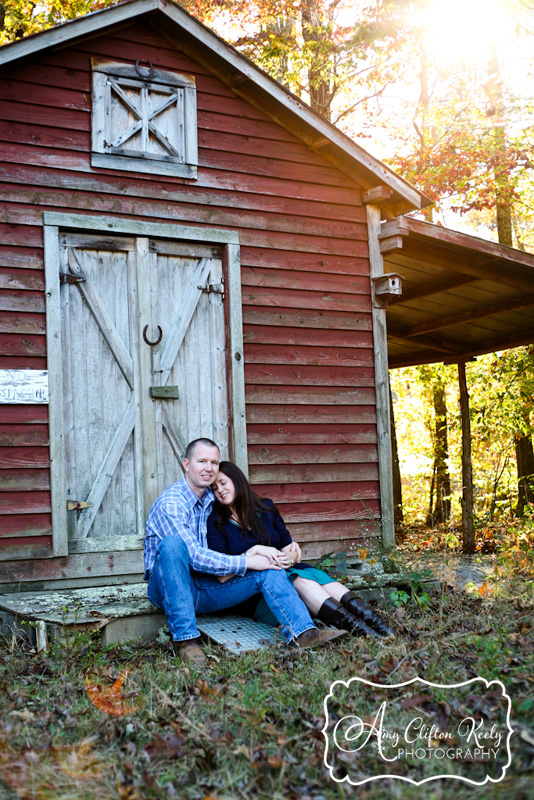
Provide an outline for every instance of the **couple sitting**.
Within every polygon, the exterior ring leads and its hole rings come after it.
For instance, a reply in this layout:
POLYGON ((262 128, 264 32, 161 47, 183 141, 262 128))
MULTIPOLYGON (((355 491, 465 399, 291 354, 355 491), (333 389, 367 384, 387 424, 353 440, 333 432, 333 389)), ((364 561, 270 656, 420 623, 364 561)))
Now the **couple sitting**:
POLYGON ((205 661, 205 656, 198 643, 199 639, 195 615, 227 609, 254 598, 254 617, 280 625, 290 645, 304 647, 320 645, 350 632, 356 635, 386 636, 391 632, 382 620, 360 599, 322 572, 300 562, 301 554, 298 544, 293 541, 272 501, 256 497, 240 469, 229 462, 219 463, 219 449, 213 441, 204 438, 195 440, 188 445, 183 462, 185 476, 162 493, 151 509, 147 520, 144 552, 148 597, 152 603, 164 611, 176 652, 183 660, 198 663, 205 661), (310 614, 336 628, 316 629, 310 614))

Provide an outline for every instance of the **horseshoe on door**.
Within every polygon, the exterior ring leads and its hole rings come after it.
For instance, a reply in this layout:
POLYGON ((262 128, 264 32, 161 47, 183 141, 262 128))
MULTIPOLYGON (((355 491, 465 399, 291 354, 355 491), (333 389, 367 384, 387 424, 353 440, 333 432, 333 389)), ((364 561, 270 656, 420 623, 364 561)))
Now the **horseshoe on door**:
POLYGON ((155 341, 151 341, 147 338, 148 324, 143 329, 143 338, 145 342, 148 346, 153 347, 157 345, 161 342, 162 338, 162 330, 160 326, 157 326, 159 333, 158 337, 155 341))

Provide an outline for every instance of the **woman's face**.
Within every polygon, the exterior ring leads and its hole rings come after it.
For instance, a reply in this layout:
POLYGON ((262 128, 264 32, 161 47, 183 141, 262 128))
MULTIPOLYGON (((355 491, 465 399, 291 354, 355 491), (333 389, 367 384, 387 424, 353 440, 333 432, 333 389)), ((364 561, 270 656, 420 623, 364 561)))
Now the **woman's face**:
POLYGON ((216 498, 221 504, 228 506, 232 506, 235 500, 236 493, 233 481, 226 475, 223 472, 219 471, 218 476, 212 487, 216 498))

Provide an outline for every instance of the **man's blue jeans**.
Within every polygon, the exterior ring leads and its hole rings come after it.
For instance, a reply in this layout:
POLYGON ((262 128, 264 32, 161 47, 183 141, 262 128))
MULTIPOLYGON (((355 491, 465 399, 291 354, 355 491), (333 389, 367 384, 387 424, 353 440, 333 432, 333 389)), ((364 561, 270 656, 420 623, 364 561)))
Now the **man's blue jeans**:
POLYGON ((289 641, 309 629, 315 627, 307 609, 294 588, 284 570, 269 569, 264 571, 248 570, 244 576, 234 578, 222 583, 214 577, 190 572, 189 553, 185 542, 177 535, 169 535, 161 541, 148 584, 148 599, 165 613, 168 625, 173 641, 182 641, 198 637, 195 615, 214 612, 229 608, 261 592, 289 641))

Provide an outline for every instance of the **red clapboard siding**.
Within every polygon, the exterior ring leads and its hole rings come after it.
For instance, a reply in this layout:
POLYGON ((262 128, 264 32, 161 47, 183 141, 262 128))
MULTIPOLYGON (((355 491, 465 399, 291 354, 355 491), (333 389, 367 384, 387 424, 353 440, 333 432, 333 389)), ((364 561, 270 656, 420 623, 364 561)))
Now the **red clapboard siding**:
POLYGON ((23 446, 27 447, 44 446, 48 445, 48 425, 8 424, 0 424, 0 447, 18 447, 23 446))
POLYGON ((28 356, 0 356, 0 369, 33 369, 44 370, 47 366, 47 359, 43 357, 43 358, 28 356))
POLYGON ((20 268, 15 269, 7 267, 0 267, 0 289, 4 289, 35 290, 44 291, 44 274, 42 271, 20 268))
POLYGON ((283 510, 284 519, 287 523, 332 521, 373 519, 377 517, 379 512, 379 502, 375 500, 358 500, 358 501, 307 503, 289 503, 284 505, 283 510))
POLYGON ((376 447, 369 445, 356 446, 352 445, 316 445, 312 447, 305 445, 295 445, 290 447, 274 445, 267 446, 253 445, 248 448, 249 461, 250 465, 263 464, 329 464, 369 462, 376 461, 376 447))
MULTIPOLYGON (((335 540, 350 539, 376 535, 377 527, 377 522, 370 519, 358 519, 354 520, 330 520, 327 526, 320 522, 310 522, 306 523, 298 522, 290 524, 290 531, 295 540, 301 542, 315 542, 320 538, 326 541, 327 546, 323 548, 321 552, 326 552, 338 549, 346 550, 348 543, 343 542, 342 547, 335 547, 335 540)), ((364 546, 360 540, 359 546, 364 546)))
POLYGON ((0 447, 0 469, 33 468, 41 468, 49 466, 49 452, 47 447, 0 447))
POLYGON ((0 242, 0 265, 4 267, 11 267, 19 269, 44 269, 42 249, 20 247, 16 250, 4 247, 0 242))
POLYGON ((297 423, 313 423, 319 426, 330 423, 374 424, 376 420, 376 411, 374 406, 336 406, 328 405, 292 406, 285 404, 281 405, 248 405, 247 410, 247 423, 274 423, 278 424, 297 423))
MULTIPOLYGON (((52 536, 28 539, 19 539, 15 538, 8 540, 4 540, 0 539, 0 561, 8 561, 12 564, 14 559, 19 559, 25 561, 48 557, 52 555, 52 536)), ((13 581, 13 576, 15 573, 15 580, 20 580, 17 570, 14 574, 13 565, 10 570, 11 574, 11 584, 13 581)))
MULTIPOLYGON (((326 348, 333 351, 335 357, 341 359, 346 358, 338 348, 360 348, 359 358, 369 358, 369 363, 373 363, 373 340, 371 331, 359 331, 315 329, 311 339, 308 329, 285 327, 273 327, 262 325, 246 325, 242 328, 247 353, 253 353, 263 345, 276 345, 276 347, 264 347, 266 353, 277 353, 280 348, 290 353, 317 353, 317 358, 321 358, 326 348), (291 345, 306 346, 291 349, 291 345), (254 347, 249 346, 253 343, 254 347)), ((288 355, 288 361, 294 357, 288 355)))
POLYGON ((294 424, 283 425, 261 424, 249 424, 247 426, 247 440, 249 444, 374 444, 377 440, 376 425, 356 425, 352 424, 318 425, 294 424))
POLYGON ((285 515, 284 504, 289 503, 313 503, 325 501, 339 501, 367 499, 377 500, 379 493, 379 488, 376 482, 369 481, 365 482, 338 481, 333 483, 301 484, 259 485, 255 483, 254 490, 261 496, 268 497, 280 506, 281 513, 285 515))
POLYGON ((50 488, 50 475, 49 470, 41 469, 33 469, 25 470, 21 469, 7 470, 0 470, 0 492, 26 491, 31 492, 50 488))
POLYGON ((52 525, 51 514, 39 514, 27 515, 23 514, 19 515, 6 515, 0 521, 0 537, 41 536, 48 534, 50 536, 52 529, 52 525))
POLYGON ((367 296, 369 292, 369 276, 331 275, 327 273, 283 270, 252 267, 242 267, 242 286, 257 286, 277 288, 317 291, 332 293, 363 294, 367 296))
MULTIPOLYGON (((182 204, 174 203, 173 210, 182 221, 208 222, 212 224, 237 226, 244 231, 248 229, 255 232, 268 231, 278 232, 282 235, 292 232, 301 234, 305 237, 316 236, 323 238, 332 234, 331 224, 322 220, 313 218, 303 220, 300 215, 293 217, 287 213, 266 215, 263 208, 246 212, 242 211, 238 214, 233 210, 215 208, 212 199, 212 205, 208 208, 198 204, 191 207, 190 203, 182 204)), ((13 193, 8 190, 9 202, 0 203, 0 219, 5 219, 14 224, 37 225, 42 221, 42 211, 47 210, 47 206, 38 204, 43 195, 33 193, 34 206, 28 206, 29 193, 25 192, 21 194, 24 203, 15 203, 13 193)), ((140 200, 135 207, 136 217, 156 217, 161 215, 168 209, 168 205, 160 202, 140 200)), ((88 198, 82 197, 78 198, 78 203, 82 205, 84 211, 109 211, 111 198, 99 196, 88 198)), ((335 229, 339 237, 336 246, 342 247, 344 239, 350 240, 352 234, 357 238, 361 225, 348 222, 342 227, 338 224, 335 229)), ((113 213, 131 213, 131 202, 114 200, 113 213)), ((51 204, 55 208, 64 204, 64 195, 57 193, 51 204)), ((352 241, 347 241, 348 246, 352 247, 352 241)), ((318 206, 314 211, 319 212, 318 206)))
POLYGON ((22 424, 43 424, 48 422, 48 406, 36 404, 22 405, 11 404, 13 405, 6 405, 2 407, 2 422, 5 424, 9 423, 22 424))
POLYGON ((351 386, 360 387, 365 386, 374 387, 374 374, 372 368, 355 368, 339 366, 334 367, 320 366, 295 366, 246 364, 245 369, 245 382, 256 385, 265 384, 272 386, 278 384, 288 384, 293 385, 297 383, 301 386, 317 386, 340 387, 351 386))
MULTIPOLYGON (((372 321, 371 314, 342 312, 326 310, 294 309, 277 309, 256 307, 252 305, 244 305, 243 310, 243 324, 282 327, 299 327, 317 329, 330 329, 368 331, 372 331, 372 321)), ((307 333, 309 338, 308 343, 314 339, 307 333)))
MULTIPOLYGON (((324 168, 252 155, 229 153, 199 148, 199 168, 208 168, 226 171, 230 173, 239 173, 242 168, 251 175, 319 184, 328 184, 328 168, 324 168), (238 162, 243 162, 241 167, 238 162)), ((2 148, 2 157, 5 162, 27 163, 62 169, 80 169, 90 172, 89 161, 89 153, 70 151, 66 152, 59 149, 10 143, 5 143, 2 148)))
POLYGON ((345 257, 339 255, 307 253, 289 250, 284 252, 276 251, 269 249, 256 248, 252 249, 245 246, 241 248, 241 261, 243 265, 250 267, 261 267, 266 270, 273 269, 279 269, 303 271, 315 271, 319 273, 326 273, 332 276, 339 274, 344 275, 369 276, 369 263, 367 258, 345 257))
MULTIPOLYGON (((318 233, 317 224, 322 225, 326 234, 331 235, 331 229, 325 219, 346 220, 348 224, 359 220, 351 206, 302 199, 281 197, 249 192, 241 192, 222 189, 216 192, 209 187, 188 184, 183 186, 180 191, 174 191, 172 186, 165 191, 158 190, 145 181, 129 182, 129 191, 138 193, 141 197, 136 202, 136 213, 148 216, 163 216, 168 212, 170 200, 182 206, 175 206, 182 214, 191 206, 201 212, 203 206, 219 206, 219 214, 228 214, 228 209, 235 208, 261 212, 260 222, 268 212, 282 217, 274 217, 278 224, 291 228, 297 222, 306 230, 305 218, 312 218, 317 221, 313 226, 318 233), (298 220, 285 220, 285 217, 297 217, 298 220)), ((70 179, 77 190, 76 195, 69 198, 69 207, 86 211, 108 211, 111 200, 115 200, 114 213, 131 214, 131 205, 126 198, 117 198, 117 193, 123 190, 123 180, 113 176, 106 176, 106 182, 75 175, 70 179)), ((42 188, 37 192, 19 184, 27 177, 30 182, 53 182, 52 177, 32 168, 17 166, 11 169, 9 177, 13 181, 0 183, 0 200, 7 201, 11 212, 15 203, 32 204, 38 201, 41 206, 60 207, 65 204, 65 190, 54 188, 42 188)), ((352 277, 325 276, 333 281, 332 288, 347 291, 347 285, 369 286, 369 277, 365 274, 352 277)), ((346 270, 356 271, 353 263, 356 259, 346 261, 346 270)), ((281 272, 286 282, 292 278, 289 270, 281 272)), ((254 250, 250 250, 250 257, 253 262, 254 250)), ((53 137, 54 145, 58 144, 57 137, 53 137)), ((252 218, 254 223, 259 220, 257 216, 252 218)))
MULTIPOLYGON (((237 96, 217 78, 147 26, 137 23, 55 52, 44 53, 10 69, 0 89, 0 133, 2 168, 0 195, 0 366, 46 368, 42 213, 50 210, 237 230, 241 245, 247 417, 251 481, 281 506, 292 531, 314 558, 342 541, 344 548, 378 534, 379 499, 373 347, 366 217, 358 185, 258 109, 237 96), (101 57, 133 64, 138 61, 197 77, 199 167, 197 181, 90 167, 91 57, 101 57)), ((12 406, 0 424, 0 524, 4 545, 10 542, 20 580, 130 573, 142 570, 140 555, 89 554, 63 559, 34 560, 51 553, 50 485, 46 406, 12 406), (31 538, 36 548, 19 549, 31 538)), ((7 573, 9 548, 4 547, 2 568, 7 573)))
MULTIPOLYGON (((245 363, 252 364, 278 364, 320 366, 367 367, 372 367, 372 352, 369 348, 357 350, 353 350, 346 348, 339 349, 332 347, 328 348, 317 346, 294 347, 291 343, 276 345, 260 345, 248 344, 248 337, 245 337, 245 363)), ((260 335, 265 329, 258 330, 258 339, 262 339, 260 335)), ((278 332, 283 334, 283 330, 278 332)))
POLYGON ((374 463, 354 463, 346 464, 342 463, 330 464, 326 469, 323 463, 283 464, 256 465, 252 464, 249 469, 250 479, 253 484, 305 483, 322 482, 330 484, 340 481, 378 481, 378 465, 374 463))
MULTIPOLYGON (((12 162, 2 175, 2 181, 42 187, 58 187, 76 191, 119 193, 124 185, 125 173, 116 174, 107 170, 84 172, 78 169, 70 171, 66 164, 61 164, 60 168, 43 170, 41 166, 35 166, 26 159, 18 163, 12 162)), ((279 178, 262 177, 260 182, 256 176, 241 173, 238 180, 237 191, 244 194, 249 193, 266 196, 280 203, 285 198, 295 198, 318 202, 317 187, 312 183, 287 180, 286 176, 279 178)), ((181 184, 169 176, 159 176, 156 187, 148 174, 135 175, 130 172, 127 177, 129 190, 137 197, 156 197, 180 201, 193 186, 187 183, 181 184)), ((234 174, 218 170, 211 170, 204 167, 196 179, 195 187, 234 194, 236 188, 236 179, 234 174)), ((349 206, 357 195, 353 189, 344 189, 324 184, 320 190, 320 201, 332 205, 346 202, 349 206)), ((318 260, 335 264, 343 262, 343 257, 332 257, 322 253, 318 260)), ((298 252, 295 256, 295 264, 301 260, 298 252)), ((304 257, 308 260, 315 258, 312 254, 304 257)), ((341 272, 353 272, 342 268, 341 272)), ((293 268, 288 261, 287 268, 293 268)), ((75 194, 71 202, 76 202, 75 194)))
POLYGON ((25 291, 0 290, 0 311, 7 311, 36 312, 43 312, 45 309, 45 300, 43 292, 25 291))
POLYGON ((12 312, 3 312, 0 316, 0 332, 16 332, 22 334, 46 334, 46 322, 44 314, 39 314, 12 312))
POLYGON ((325 405, 369 405, 374 403, 375 399, 374 390, 370 389, 359 389, 328 387, 272 386, 264 386, 246 385, 245 392, 247 403, 305 405, 312 405, 316 404, 325 405))
POLYGON ((46 340, 44 336, 27 335, 23 337, 19 335, 5 334, 0 334, 0 354, 4 356, 17 356, 21 355, 32 356, 46 356, 46 340))
POLYGON ((43 513, 50 513, 51 509, 51 503, 50 492, 42 491, 23 491, 19 492, 0 492, 0 515, 19 514, 26 513, 30 514, 43 513))

